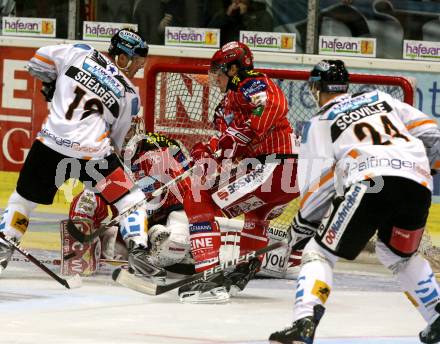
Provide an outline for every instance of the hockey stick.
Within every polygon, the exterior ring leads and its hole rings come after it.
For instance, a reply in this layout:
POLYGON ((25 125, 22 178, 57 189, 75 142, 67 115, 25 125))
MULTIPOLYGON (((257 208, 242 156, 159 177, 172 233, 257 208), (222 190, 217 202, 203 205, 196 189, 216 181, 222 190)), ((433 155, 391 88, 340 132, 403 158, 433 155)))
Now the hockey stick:
POLYGON ((31 254, 24 250, 16 243, 12 240, 5 236, 4 233, 0 232, 0 238, 3 240, 24 256, 31 262, 39 268, 45 272, 52 278, 61 284, 65 287, 69 289, 78 288, 81 286, 81 280, 78 274, 73 277, 73 278, 68 281, 62 278, 53 272, 31 254))
MULTIPOLYGON (((192 171, 196 168, 197 165, 195 164, 183 173, 180 175, 169 181, 157 189, 152 193, 152 197, 156 197, 162 194, 163 191, 167 189, 172 185, 186 178, 191 175, 192 171)), ((221 155, 221 150, 217 150, 212 156, 216 158, 221 155)))
POLYGON ((112 277, 113 280, 124 286, 144 294, 151 295, 153 296, 162 294, 192 282, 204 280, 223 271, 227 268, 233 267, 241 263, 247 262, 256 257, 271 251, 285 245, 284 243, 280 241, 258 250, 249 252, 237 258, 199 273, 189 276, 168 284, 163 285, 159 285, 153 282, 134 275, 127 270, 119 268, 114 270, 112 277))

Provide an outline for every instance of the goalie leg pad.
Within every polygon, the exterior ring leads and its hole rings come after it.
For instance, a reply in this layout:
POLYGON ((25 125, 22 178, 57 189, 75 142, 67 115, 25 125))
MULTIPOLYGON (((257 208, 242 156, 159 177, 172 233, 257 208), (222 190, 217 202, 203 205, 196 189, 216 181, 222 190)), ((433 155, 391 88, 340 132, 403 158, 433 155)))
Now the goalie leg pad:
MULTIPOLYGON (((83 275, 91 275, 96 272, 98 266, 101 253, 101 247, 99 238, 96 238, 93 243, 80 243, 71 235, 67 228, 67 220, 62 220, 60 224, 62 248, 61 249, 61 274, 71 276, 78 274, 83 275)), ((81 232, 88 235, 93 232, 93 224, 91 220, 85 219, 72 219, 73 222, 81 232)))
POLYGON ((288 267, 291 249, 287 244, 287 236, 286 232, 269 226, 267 233, 268 239, 269 237, 268 243, 270 244, 281 241, 285 243, 286 245, 267 253, 264 257, 261 268, 257 275, 278 278, 284 278, 288 267))
POLYGON ((121 221, 120 226, 120 231, 122 238, 128 247, 130 241, 132 241, 137 245, 145 247, 148 247, 147 238, 147 231, 148 225, 145 208, 141 206, 139 209, 133 212, 128 216, 121 221))
POLYGON ((379 239, 376 244, 376 250, 377 256, 381 263, 391 270, 395 274, 407 297, 423 317, 429 324, 437 318, 438 314, 435 310, 436 305, 440 302, 440 289, 429 264, 422 256, 416 254, 409 258, 400 257, 394 253, 382 242, 379 239))

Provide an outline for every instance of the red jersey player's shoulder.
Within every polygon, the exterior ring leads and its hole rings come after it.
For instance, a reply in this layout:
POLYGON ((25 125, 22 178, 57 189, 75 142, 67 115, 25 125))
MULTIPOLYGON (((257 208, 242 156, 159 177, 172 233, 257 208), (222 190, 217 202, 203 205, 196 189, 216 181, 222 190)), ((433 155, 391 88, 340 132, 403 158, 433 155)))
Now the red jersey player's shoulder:
POLYGON ((237 82, 237 90, 248 103, 254 104, 256 98, 266 98, 266 94, 268 91, 271 92, 273 82, 264 74, 253 70, 249 70, 238 74, 231 82, 237 82), (238 80, 233 81, 236 77, 238 80))

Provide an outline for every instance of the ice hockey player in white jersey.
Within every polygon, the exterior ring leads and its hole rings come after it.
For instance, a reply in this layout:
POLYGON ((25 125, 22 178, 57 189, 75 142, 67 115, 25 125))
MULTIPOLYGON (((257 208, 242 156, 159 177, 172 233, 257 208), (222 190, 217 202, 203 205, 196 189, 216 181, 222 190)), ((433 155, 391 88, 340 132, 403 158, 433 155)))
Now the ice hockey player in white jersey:
MULTIPOLYGON (((113 149, 120 150, 131 124, 132 117, 137 115, 140 108, 139 94, 131 81, 138 70, 144 67, 149 47, 137 32, 123 28, 112 37, 108 57, 86 44, 66 44, 40 47, 27 65, 30 74, 43 82, 43 94, 51 103, 49 115, 32 145, 20 173, 16 188, 10 198, 0 223, 0 231, 10 238, 19 241, 27 228, 31 211, 39 204, 52 204, 55 193, 65 180, 71 177, 76 178, 101 195, 108 204, 112 204, 121 212, 144 200, 144 194, 131 180, 113 149)), ((150 273, 164 274, 163 270, 147 265, 143 260, 147 243, 145 227, 145 212, 137 212, 132 214, 135 219, 123 237, 129 248, 135 271, 141 274, 146 270, 150 273)), ((0 242, 0 264, 2 269, 6 268, 12 252, 8 245, 0 242)))
POLYGON ((310 90, 321 108, 303 129, 298 168, 298 180, 302 199, 301 206, 293 227, 293 245, 313 235, 304 248, 301 269, 298 277, 292 326, 282 331, 273 333, 269 338, 271 342, 290 343, 313 343, 316 328, 325 310, 324 306, 332 289, 333 267, 339 257, 354 260, 377 231, 376 253, 381 263, 391 270, 407 295, 429 325, 419 335, 422 343, 436 343, 440 341, 440 290, 429 263, 416 252, 423 234, 430 206, 432 185, 431 169, 438 167, 440 140, 440 133, 436 122, 415 108, 377 90, 358 94, 347 93, 349 76, 343 62, 339 60, 323 60, 313 67, 309 81, 310 90))

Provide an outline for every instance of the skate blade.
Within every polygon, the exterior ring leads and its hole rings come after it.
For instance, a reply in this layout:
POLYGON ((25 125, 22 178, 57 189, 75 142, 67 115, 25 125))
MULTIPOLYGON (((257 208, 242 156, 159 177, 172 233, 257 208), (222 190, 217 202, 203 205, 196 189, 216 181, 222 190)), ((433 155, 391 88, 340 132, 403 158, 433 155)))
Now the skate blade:
POLYGON ((179 294, 179 299, 181 303, 197 304, 218 304, 230 302, 230 298, 229 294, 224 287, 216 288, 208 292, 201 293, 200 291, 195 291, 183 292, 180 296, 179 294))

